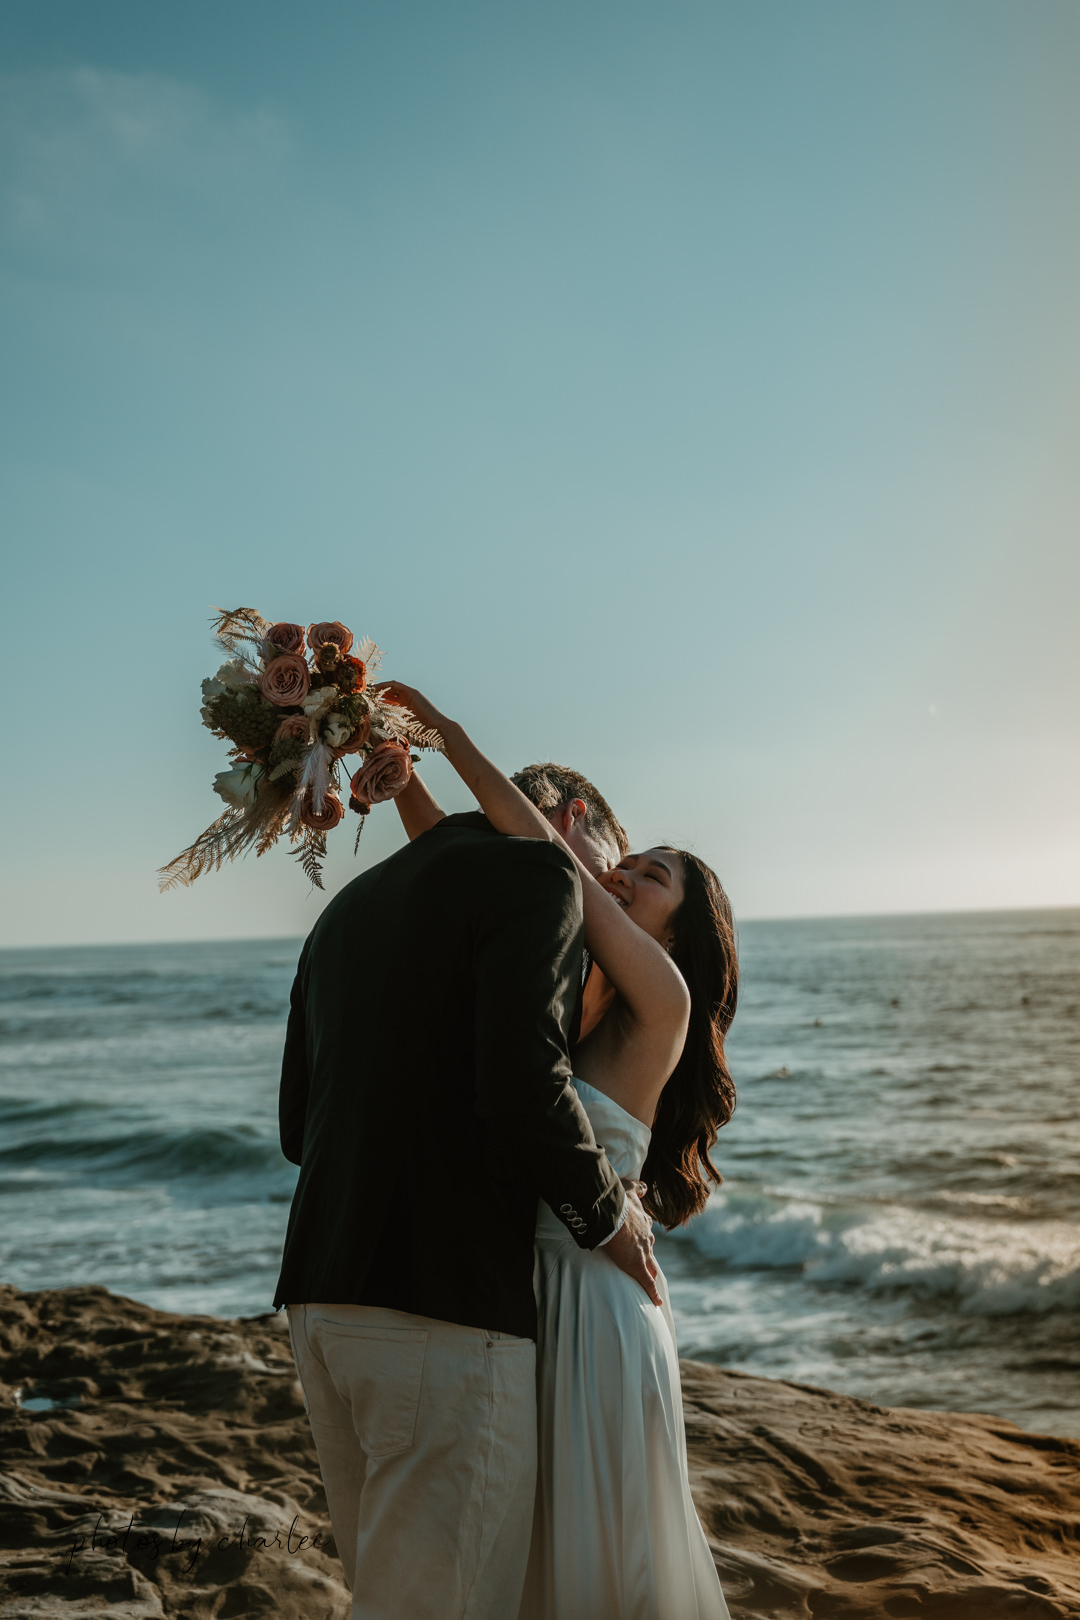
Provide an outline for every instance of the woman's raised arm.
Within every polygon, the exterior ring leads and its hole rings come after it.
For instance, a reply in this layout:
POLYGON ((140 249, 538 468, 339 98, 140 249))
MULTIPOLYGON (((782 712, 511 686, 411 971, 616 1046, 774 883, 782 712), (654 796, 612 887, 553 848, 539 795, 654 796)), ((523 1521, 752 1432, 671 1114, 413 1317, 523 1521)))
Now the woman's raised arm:
POLYGON ((581 877, 586 938, 590 953, 621 998, 640 1035, 648 1033, 656 1066, 663 1066, 670 1046, 670 1073, 682 1049, 689 1012, 689 994, 682 976, 666 950, 626 916, 616 900, 599 884, 540 811, 520 791, 473 743, 460 725, 444 716, 418 691, 395 681, 380 684, 381 693, 404 704, 423 724, 437 731, 443 740, 447 759, 475 796, 487 818, 500 833, 544 839, 558 843, 575 862, 581 877))

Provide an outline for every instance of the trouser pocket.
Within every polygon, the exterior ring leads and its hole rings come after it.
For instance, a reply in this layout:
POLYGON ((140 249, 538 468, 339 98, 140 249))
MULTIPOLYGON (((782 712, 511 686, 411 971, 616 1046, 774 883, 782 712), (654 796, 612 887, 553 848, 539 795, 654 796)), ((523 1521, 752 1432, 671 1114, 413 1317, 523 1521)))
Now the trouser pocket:
POLYGON ((354 1431, 365 1453, 372 1459, 390 1457, 413 1446, 428 1336, 427 1330, 347 1325, 320 1320, 309 1327, 313 1338, 317 1335, 324 1363, 338 1396, 349 1407, 354 1431))

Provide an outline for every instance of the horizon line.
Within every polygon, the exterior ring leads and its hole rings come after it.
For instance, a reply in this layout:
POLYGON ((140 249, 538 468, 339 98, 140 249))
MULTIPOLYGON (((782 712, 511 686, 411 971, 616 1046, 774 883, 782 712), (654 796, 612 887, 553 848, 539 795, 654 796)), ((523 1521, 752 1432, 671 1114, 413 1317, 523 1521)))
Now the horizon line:
MULTIPOLYGON (((802 923, 873 920, 885 921, 911 918, 984 917, 1055 914, 1066 912, 1080 912, 1080 903, 1064 903, 1055 906, 970 907, 923 910, 782 914, 759 914, 736 918, 736 927, 751 923, 802 923)), ((251 935, 218 935, 176 938, 137 938, 121 940, 74 940, 45 943, 0 945, 0 954, 34 951, 55 951, 69 949, 99 949, 153 946, 186 946, 304 940, 308 935, 301 933, 267 933, 251 935)))

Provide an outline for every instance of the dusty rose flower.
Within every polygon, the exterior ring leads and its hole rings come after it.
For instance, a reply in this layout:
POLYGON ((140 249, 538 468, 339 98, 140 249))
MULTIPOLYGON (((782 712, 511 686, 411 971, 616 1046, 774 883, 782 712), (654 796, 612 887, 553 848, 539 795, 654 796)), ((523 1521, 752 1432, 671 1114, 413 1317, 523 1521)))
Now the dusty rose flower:
POLYGON ((289 707, 301 705, 309 690, 310 684, 310 674, 302 658, 294 655, 283 655, 272 660, 259 678, 258 685, 263 698, 276 706, 289 707))
POLYGON ((352 797, 360 805, 366 807, 395 798, 407 785, 412 773, 411 759, 407 747, 396 742, 386 742, 377 746, 352 779, 350 784, 352 797))
POLYGON ((286 622, 273 624, 266 633, 265 640, 274 644, 279 653, 298 655, 303 654, 305 643, 304 627, 298 624, 286 622))
POLYGON ((309 740, 310 726, 305 715, 289 715, 284 718, 279 725, 274 735, 274 741, 297 740, 305 743, 309 740))
POLYGON ((354 731, 341 745, 334 748, 334 758, 340 758, 349 753, 356 752, 364 748, 369 740, 371 731, 371 721, 369 716, 365 715, 360 720, 354 731))
POLYGON ((344 811, 340 798, 331 790, 324 795, 323 811, 319 814, 315 813, 313 793, 309 790, 305 795, 300 813, 300 819, 302 823, 313 830, 326 832, 333 829, 342 818, 344 811))
POLYGON ((308 645, 315 653, 321 645, 331 642, 338 646, 343 654, 348 652, 353 643, 353 633, 338 621, 311 624, 308 628, 308 645))

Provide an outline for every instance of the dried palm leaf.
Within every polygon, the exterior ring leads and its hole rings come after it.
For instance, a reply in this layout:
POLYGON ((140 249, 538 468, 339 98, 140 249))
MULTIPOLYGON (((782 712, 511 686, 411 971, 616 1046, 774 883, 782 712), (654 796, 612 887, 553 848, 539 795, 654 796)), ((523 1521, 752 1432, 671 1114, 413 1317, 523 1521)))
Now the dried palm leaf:
POLYGON ((159 869, 159 888, 162 893, 178 885, 189 886, 206 870, 219 870, 226 859, 232 860, 244 841, 244 811, 230 807, 191 844, 168 864, 159 869))
POLYGON ((245 646, 253 648, 257 657, 261 656, 263 641, 272 625, 254 609, 240 608, 233 610, 214 608, 215 617, 211 622, 215 636, 225 649, 249 663, 250 659, 244 651, 245 646))
POLYGON ((285 830, 291 804, 292 790, 288 783, 274 783, 263 787, 259 803, 266 802, 267 810, 256 839, 256 856, 260 857, 270 849, 285 830))
POLYGON ((189 886, 206 871, 215 870, 255 846, 259 856, 272 846, 283 829, 290 805, 291 791, 287 785, 274 784, 263 787, 253 807, 245 809, 230 807, 188 847, 159 871, 159 888, 163 893, 177 885, 189 886))

